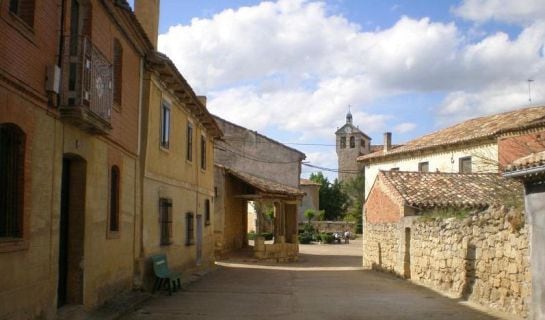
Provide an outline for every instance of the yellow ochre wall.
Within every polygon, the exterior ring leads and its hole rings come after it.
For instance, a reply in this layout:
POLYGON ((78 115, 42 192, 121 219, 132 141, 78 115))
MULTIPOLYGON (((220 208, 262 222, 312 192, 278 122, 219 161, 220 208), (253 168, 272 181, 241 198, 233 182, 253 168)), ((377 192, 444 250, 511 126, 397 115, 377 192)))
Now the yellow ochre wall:
POLYGON ((196 269, 209 267, 213 260, 214 250, 213 231, 214 194, 213 175, 213 139, 206 132, 198 120, 193 117, 184 105, 166 90, 157 80, 156 76, 148 74, 145 84, 144 95, 145 103, 149 103, 143 114, 142 144, 143 148, 143 210, 142 252, 141 263, 144 270, 144 280, 147 286, 151 285, 152 275, 150 257, 156 254, 166 254, 170 268, 186 274, 196 269), (160 197, 172 200, 172 244, 164 246, 160 246, 160 228, 159 201, 160 197), (170 105, 170 128, 169 149, 160 146, 161 118, 161 103, 165 99, 170 105), (203 233, 202 261, 198 266, 196 259, 197 226, 197 215, 202 215, 203 233), (194 214, 194 244, 186 245, 186 215, 189 211, 194 214), (193 152, 192 161, 186 161, 187 120, 193 123, 193 152), (200 164, 200 138, 202 133, 206 136, 206 169, 202 170, 200 164), (207 198, 210 202, 210 223, 205 225, 205 213, 204 202, 207 198))

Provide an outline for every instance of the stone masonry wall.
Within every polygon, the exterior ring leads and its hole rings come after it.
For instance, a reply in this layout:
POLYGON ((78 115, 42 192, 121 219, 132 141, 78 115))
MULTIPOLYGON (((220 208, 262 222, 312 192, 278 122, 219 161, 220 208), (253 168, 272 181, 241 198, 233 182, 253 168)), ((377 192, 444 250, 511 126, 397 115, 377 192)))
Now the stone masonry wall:
POLYGON ((367 268, 391 272, 395 273, 397 269, 398 257, 398 253, 400 245, 400 240, 397 235, 398 229, 398 223, 382 223, 380 224, 366 224, 363 233, 363 266, 367 268))
POLYGON ((461 298, 498 310, 525 317, 528 313, 531 289, 531 277, 529 267, 529 244, 527 227, 524 223, 524 216, 513 211, 495 208, 483 212, 472 214, 462 220, 453 218, 445 219, 426 219, 412 218, 398 223, 367 225, 364 234, 364 267, 386 270, 408 277, 415 282, 442 292, 454 297, 461 298), (408 246, 405 239, 409 239, 408 246))

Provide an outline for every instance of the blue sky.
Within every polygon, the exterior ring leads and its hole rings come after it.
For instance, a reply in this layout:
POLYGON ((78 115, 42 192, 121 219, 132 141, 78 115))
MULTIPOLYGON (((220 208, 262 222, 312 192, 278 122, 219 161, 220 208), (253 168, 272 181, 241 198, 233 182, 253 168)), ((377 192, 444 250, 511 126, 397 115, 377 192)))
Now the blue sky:
MULTIPOLYGON (((310 164, 336 169, 334 143, 334 131, 343 124, 348 105, 352 105, 353 121, 379 145, 384 131, 392 131, 394 143, 401 143, 468 118, 529 106, 527 79, 532 79, 532 104, 542 104, 545 98, 545 0, 460 0, 456 1, 404 0, 282 0, 266 2, 245 0, 197 1, 161 0, 159 50, 169 55, 198 94, 207 95, 211 112, 282 142, 301 143, 292 146, 306 153, 310 164), (307 146, 313 143, 327 146, 307 146)), ((305 177, 311 172, 304 168, 305 177)))

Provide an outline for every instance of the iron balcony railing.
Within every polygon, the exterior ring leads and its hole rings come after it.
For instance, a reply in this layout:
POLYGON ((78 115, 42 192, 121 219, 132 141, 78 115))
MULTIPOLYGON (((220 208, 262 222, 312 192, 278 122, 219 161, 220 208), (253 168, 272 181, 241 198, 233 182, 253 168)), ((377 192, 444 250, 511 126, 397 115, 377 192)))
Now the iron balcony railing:
POLYGON ((65 47, 63 61, 63 76, 61 96, 61 108, 68 113, 70 108, 82 108, 84 112, 90 112, 93 116, 98 116, 99 120, 104 121, 109 125, 111 118, 111 112, 113 101, 113 69, 112 65, 100 51, 92 43, 88 37, 80 36, 67 36, 65 39, 65 47))

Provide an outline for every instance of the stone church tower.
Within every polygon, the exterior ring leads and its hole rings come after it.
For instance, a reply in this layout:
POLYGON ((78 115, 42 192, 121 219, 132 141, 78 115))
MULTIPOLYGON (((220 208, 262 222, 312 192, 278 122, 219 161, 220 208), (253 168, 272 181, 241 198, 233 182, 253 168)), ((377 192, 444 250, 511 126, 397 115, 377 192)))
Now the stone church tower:
POLYGON ((335 132, 336 138, 336 151, 338 158, 338 163, 339 173, 338 175, 339 181, 346 181, 354 178, 361 169, 361 165, 358 164, 356 160, 358 156, 367 154, 371 152, 371 138, 361 131, 357 127, 353 125, 352 116, 350 109, 346 116, 346 124, 344 125, 335 132))

